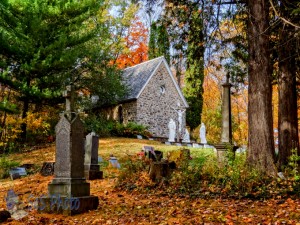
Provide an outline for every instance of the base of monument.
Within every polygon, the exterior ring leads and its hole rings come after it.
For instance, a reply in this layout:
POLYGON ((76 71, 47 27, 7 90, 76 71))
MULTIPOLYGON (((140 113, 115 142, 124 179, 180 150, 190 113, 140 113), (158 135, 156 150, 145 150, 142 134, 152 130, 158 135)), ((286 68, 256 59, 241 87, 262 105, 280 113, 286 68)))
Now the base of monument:
POLYGON ((86 179, 89 180, 103 179, 103 171, 98 171, 88 170, 90 171, 86 171, 84 172, 85 176, 86 179))
POLYGON ((92 196, 72 197, 50 196, 52 197, 44 197, 39 199, 38 204, 38 212, 43 213, 58 214, 62 214, 68 216, 74 215, 76 214, 80 214, 88 211, 97 209, 97 208, 99 204, 99 200, 97 196, 92 196))
POLYGON ((70 196, 74 197, 85 196, 89 196, 90 194, 90 184, 86 182, 86 179, 84 178, 77 179, 73 178, 54 178, 51 183, 48 184, 48 193, 51 195, 70 196))
POLYGON ((225 142, 214 145, 215 149, 216 147, 217 157, 218 161, 220 164, 225 163, 228 161, 229 157, 235 158, 235 152, 237 148, 231 144, 229 143, 223 143, 225 142), (231 155, 227 154, 231 152, 233 154, 230 156, 231 155))

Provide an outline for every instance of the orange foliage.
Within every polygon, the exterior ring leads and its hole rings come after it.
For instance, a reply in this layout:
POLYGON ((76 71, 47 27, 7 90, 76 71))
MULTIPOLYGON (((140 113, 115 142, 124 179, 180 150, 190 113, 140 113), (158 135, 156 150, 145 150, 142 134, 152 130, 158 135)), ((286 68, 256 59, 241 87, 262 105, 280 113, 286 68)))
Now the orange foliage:
POLYGON ((221 86, 220 87, 218 78, 212 75, 213 71, 212 70, 211 72, 209 68, 205 70, 205 75, 203 87, 204 91, 203 96, 203 102, 202 117, 201 119, 204 123, 206 127, 207 135, 207 139, 208 141, 213 143, 217 143, 220 141, 221 127, 221 86))
POLYGON ((240 89, 239 93, 231 96, 231 103, 233 119, 233 141, 237 143, 236 144, 240 145, 244 145, 247 144, 248 134, 248 110, 247 112, 248 104, 248 89, 246 88, 241 90, 240 89))
POLYGON ((148 60, 148 48, 147 44, 148 38, 148 30, 138 17, 135 17, 133 21, 132 22, 127 35, 125 38, 125 48, 123 49, 123 53, 117 58, 116 62, 117 66, 121 69, 126 67, 135 65, 147 60, 148 60))
MULTIPOLYGON (((222 105, 222 85, 224 82, 224 75, 222 72, 214 70, 213 66, 206 68, 204 81, 203 88, 204 88, 203 101, 202 121, 206 125, 207 131, 207 137, 208 141, 212 143, 216 143, 220 142, 221 133, 222 117, 221 107, 222 105)), ((231 95, 231 106, 233 121, 233 140, 237 145, 242 145, 247 143, 248 131, 248 118, 247 107, 248 101, 247 88, 245 88, 237 94, 231 95)))

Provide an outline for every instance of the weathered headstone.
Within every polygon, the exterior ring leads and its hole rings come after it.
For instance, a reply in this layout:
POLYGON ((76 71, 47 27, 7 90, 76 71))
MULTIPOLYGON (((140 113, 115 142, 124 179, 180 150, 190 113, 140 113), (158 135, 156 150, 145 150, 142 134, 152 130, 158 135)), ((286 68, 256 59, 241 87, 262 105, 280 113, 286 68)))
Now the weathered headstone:
POLYGON ((120 169, 121 167, 116 157, 112 156, 110 156, 109 163, 110 166, 114 168, 120 169))
POLYGON ((54 166, 55 162, 44 162, 42 167, 40 171, 40 174, 43 176, 52 176, 54 173, 54 166))
POLYGON ((56 157, 54 169, 54 178, 50 184, 48 184, 48 192, 49 196, 40 199, 38 209, 41 211, 51 213, 58 213, 66 215, 71 215, 80 213, 97 208, 99 203, 98 197, 90 195, 90 185, 84 177, 84 128, 82 122, 76 113, 74 113, 72 100, 74 97, 74 91, 72 87, 68 86, 64 96, 66 97, 66 112, 62 114, 60 119, 55 129, 56 133, 56 157), (71 204, 75 201, 77 206, 75 207, 71 204))
POLYGON ((23 207, 21 207, 22 203, 20 200, 18 195, 17 195, 12 189, 7 192, 7 195, 5 199, 6 201, 6 206, 9 213, 11 217, 12 218, 16 220, 22 219, 24 217, 28 215, 28 212, 23 209, 23 207))
POLYGON ((23 167, 17 167, 10 169, 9 172, 11 179, 14 180, 20 178, 22 177, 20 176, 26 176, 27 174, 26 169, 23 167))
POLYGON ((84 168, 85 178, 89 180, 100 179, 104 178, 103 177, 103 173, 104 172, 100 171, 100 167, 98 164, 98 156, 99 140, 99 136, 98 136, 93 132, 86 136, 85 147, 85 155, 84 168))

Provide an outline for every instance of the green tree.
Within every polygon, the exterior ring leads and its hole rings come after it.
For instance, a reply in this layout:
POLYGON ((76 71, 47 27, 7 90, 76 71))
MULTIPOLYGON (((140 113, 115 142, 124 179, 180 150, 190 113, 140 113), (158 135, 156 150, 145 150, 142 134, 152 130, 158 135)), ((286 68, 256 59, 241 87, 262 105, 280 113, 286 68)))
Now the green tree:
MULTIPOLYGON (((55 105, 62 101, 61 92, 65 85, 71 82, 76 83, 78 88, 82 87, 81 81, 88 80, 93 80, 93 76, 101 76, 102 80, 106 76, 110 78, 105 72, 97 74, 101 69, 108 67, 103 65, 103 60, 109 61, 107 42, 104 48, 97 42, 106 43, 108 39, 102 41, 100 37, 108 37, 109 30, 103 19, 103 13, 106 9, 105 2, 96 0, 78 1, 66 0, 68 1, 56 0, 12 0, 10 1, 1 1, 0 6, 0 40, 1 44, 0 53, 0 82, 8 86, 17 92, 19 101, 23 102, 22 111, 22 118, 25 118, 31 104, 50 104, 55 105), (96 62, 100 66, 93 68, 96 62)), ((26 122, 22 127, 22 139, 25 140, 26 136, 26 122)), ((109 90, 109 85, 106 90, 109 90)))
POLYGON ((197 1, 192 0, 188 1, 167 1, 166 6, 166 11, 163 18, 165 24, 166 24, 170 38, 172 53, 172 60, 175 65, 177 80, 180 85, 182 81, 181 78, 183 71, 185 71, 184 78, 184 93, 190 107, 187 111, 187 123, 193 131, 201 122, 201 116, 203 101, 203 91, 204 69, 204 55, 206 44, 206 36, 204 34, 207 27, 205 27, 203 22, 209 12, 205 9, 208 5, 207 1, 197 1))
POLYGON ((201 122, 201 117, 203 102, 203 92, 204 70, 204 43, 203 26, 203 22, 201 16, 197 10, 193 10, 191 13, 191 19, 189 25, 189 35, 187 51, 187 67, 185 77, 185 82, 184 93, 188 103, 190 107, 187 111, 187 123, 190 127, 192 132, 201 122))
POLYGON ((170 44, 166 27, 159 21, 157 22, 153 22, 151 25, 150 29, 149 48, 148 52, 149 56, 149 60, 160 56, 164 56, 169 64, 170 62, 170 44))

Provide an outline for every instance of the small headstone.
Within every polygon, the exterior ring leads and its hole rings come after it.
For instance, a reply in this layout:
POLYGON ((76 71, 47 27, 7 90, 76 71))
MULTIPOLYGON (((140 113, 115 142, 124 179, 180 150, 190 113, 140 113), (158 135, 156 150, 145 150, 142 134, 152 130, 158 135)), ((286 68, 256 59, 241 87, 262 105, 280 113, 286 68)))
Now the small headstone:
POLYGON ((27 174, 26 169, 22 167, 17 167, 10 169, 9 173, 12 180, 20 178, 22 176, 26 176, 27 174))
POLYGON ((109 160, 109 164, 113 167, 118 169, 122 168, 121 167, 116 157, 112 156, 111 156, 109 160))
POLYGON ((98 179, 102 179, 103 177, 103 173, 104 172, 100 171, 100 167, 98 164, 98 156, 99 140, 99 136, 98 136, 93 132, 92 132, 86 136, 85 145, 85 152, 84 171, 86 179, 91 180, 98 179))
POLYGON ((161 161, 161 160, 163 157, 163 152, 158 150, 153 150, 155 151, 149 151, 148 157, 154 161, 158 161, 157 162, 161 161))
POLYGON ((137 139, 142 139, 144 138, 140 135, 137 135, 137 139))
POLYGON ((41 175, 44 176, 52 176, 54 173, 54 166, 55 162, 44 162, 42 167, 40 171, 41 175))
POLYGON ((14 174, 10 174, 11 179, 14 180, 22 178, 21 177, 19 173, 12 173, 14 174))
POLYGON ((146 153, 147 154, 150 152, 154 152, 154 147, 152 146, 143 146, 143 149, 146 153))
POLYGON ((100 156, 98 156, 98 163, 102 163, 103 161, 102 157, 100 156))
POLYGON ((28 215, 28 211, 27 213, 21 206, 22 205, 20 200, 19 199, 18 195, 12 190, 9 190, 5 199, 6 201, 6 206, 8 211, 13 219, 17 220, 21 219, 26 216, 28 215))

